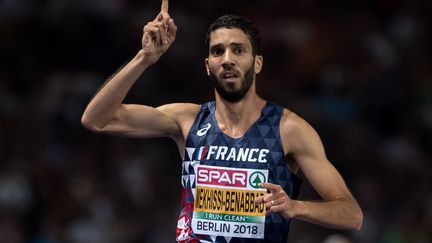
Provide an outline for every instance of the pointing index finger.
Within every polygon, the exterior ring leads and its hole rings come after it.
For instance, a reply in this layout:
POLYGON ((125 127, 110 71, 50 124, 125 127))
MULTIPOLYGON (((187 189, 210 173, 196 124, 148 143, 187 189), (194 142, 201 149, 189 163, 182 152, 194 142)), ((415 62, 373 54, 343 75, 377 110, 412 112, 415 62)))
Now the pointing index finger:
POLYGON ((168 13, 169 5, 169 1, 167 0, 162 0, 161 8, 161 12, 164 13, 168 13))

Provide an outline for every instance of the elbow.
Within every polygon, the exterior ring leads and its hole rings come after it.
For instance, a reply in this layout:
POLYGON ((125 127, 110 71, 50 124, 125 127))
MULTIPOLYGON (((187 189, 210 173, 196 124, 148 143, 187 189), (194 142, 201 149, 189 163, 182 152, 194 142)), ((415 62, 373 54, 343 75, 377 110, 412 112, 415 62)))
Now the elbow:
POLYGON ((363 223, 363 214, 362 210, 359 205, 355 200, 348 200, 348 204, 346 204, 346 209, 344 215, 344 219, 340 229, 344 230, 355 231, 360 231, 362 227, 363 223))
POLYGON ((363 223, 363 214, 360 210, 360 215, 358 216, 357 223, 355 230, 359 231, 360 230, 361 230, 363 223))
POLYGON ((95 121, 90 118, 84 113, 82 117, 81 118, 81 122, 82 126, 89 130, 94 132, 98 132, 102 131, 101 127, 97 125, 95 121))
POLYGON ((358 208, 354 214, 353 216, 352 223, 353 221, 352 229, 357 231, 361 230, 363 223, 363 218, 364 218, 362 210, 358 207, 358 208))

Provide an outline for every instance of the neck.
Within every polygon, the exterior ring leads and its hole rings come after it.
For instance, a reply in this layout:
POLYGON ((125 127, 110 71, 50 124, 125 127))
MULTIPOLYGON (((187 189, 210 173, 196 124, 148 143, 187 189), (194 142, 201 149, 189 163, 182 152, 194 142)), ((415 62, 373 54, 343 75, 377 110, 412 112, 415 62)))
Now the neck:
POLYGON ((256 94, 253 85, 243 99, 238 102, 234 103, 229 102, 223 99, 216 93, 216 107, 215 116, 218 123, 219 128, 226 134, 232 137, 241 137, 260 116, 266 101, 264 100, 256 94))

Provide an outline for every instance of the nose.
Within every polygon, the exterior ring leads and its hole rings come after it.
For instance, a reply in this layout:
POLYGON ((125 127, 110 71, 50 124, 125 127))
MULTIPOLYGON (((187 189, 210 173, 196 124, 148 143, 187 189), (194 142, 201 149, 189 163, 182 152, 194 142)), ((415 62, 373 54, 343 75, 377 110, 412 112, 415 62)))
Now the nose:
POLYGON ((222 66, 225 68, 230 68, 234 66, 233 54, 229 51, 225 51, 224 55, 223 56, 223 61, 222 66))

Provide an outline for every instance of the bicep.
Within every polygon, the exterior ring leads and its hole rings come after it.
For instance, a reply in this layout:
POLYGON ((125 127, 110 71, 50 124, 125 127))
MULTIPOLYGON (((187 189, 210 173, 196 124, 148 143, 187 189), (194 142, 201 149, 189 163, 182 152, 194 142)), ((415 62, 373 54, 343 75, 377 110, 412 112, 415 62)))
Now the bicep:
POLYGON ((119 134, 121 135, 137 137, 144 137, 148 138, 153 137, 180 137, 182 133, 181 132, 180 126, 174 116, 170 114, 168 110, 161 108, 156 108, 144 105, 126 104, 122 104, 116 112, 115 118, 105 127, 106 132, 119 134))

